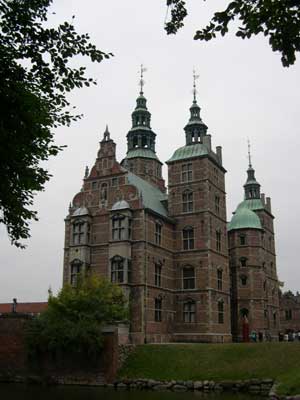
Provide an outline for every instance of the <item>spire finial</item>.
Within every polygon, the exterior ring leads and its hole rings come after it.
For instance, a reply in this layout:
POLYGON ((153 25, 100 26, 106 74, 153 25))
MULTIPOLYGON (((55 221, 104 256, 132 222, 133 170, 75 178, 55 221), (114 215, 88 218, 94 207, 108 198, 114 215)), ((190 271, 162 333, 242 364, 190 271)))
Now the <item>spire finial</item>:
POLYGON ((144 71, 145 72, 148 70, 143 66, 145 65, 141 64, 140 69, 140 79, 139 83, 140 85, 140 95, 143 95, 143 89, 145 82, 143 78, 144 71))
POLYGON ((108 125, 106 123, 106 128, 104 133, 103 136, 103 141, 107 141, 110 140, 110 134, 108 129, 108 125))
POLYGON ((248 139, 248 154, 249 164, 249 168, 252 168, 251 155, 251 147, 249 137, 248 139))
POLYGON ((196 72, 194 68, 193 70, 193 102, 196 103, 196 96, 197 92, 196 85, 196 81, 199 77, 199 75, 196 75, 196 72))

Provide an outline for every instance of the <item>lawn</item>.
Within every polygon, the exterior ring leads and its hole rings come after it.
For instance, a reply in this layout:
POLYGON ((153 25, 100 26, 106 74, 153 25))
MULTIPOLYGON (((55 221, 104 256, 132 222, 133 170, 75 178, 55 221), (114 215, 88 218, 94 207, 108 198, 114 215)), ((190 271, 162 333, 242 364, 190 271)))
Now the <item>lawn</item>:
POLYGON ((212 380, 216 381, 227 380, 238 380, 256 378, 272 378, 279 382, 278 393, 283 394, 300 394, 300 343, 260 343, 238 344, 170 344, 164 345, 158 344, 137 346, 136 351, 130 355, 119 374, 120 378, 144 378, 160 380, 212 380))

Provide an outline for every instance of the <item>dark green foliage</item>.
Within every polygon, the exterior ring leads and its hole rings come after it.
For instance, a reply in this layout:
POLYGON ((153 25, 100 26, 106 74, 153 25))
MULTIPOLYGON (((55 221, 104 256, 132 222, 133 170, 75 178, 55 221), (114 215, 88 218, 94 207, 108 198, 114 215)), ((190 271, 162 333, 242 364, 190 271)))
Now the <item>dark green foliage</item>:
MULTIPOLYGON (((295 63, 296 58, 296 54, 300 49, 300 0, 237 0, 230 1, 226 9, 215 13, 208 25, 202 29, 197 31, 194 37, 195 40, 203 40, 207 41, 213 39, 220 33, 223 37, 229 30, 229 23, 237 19, 241 25, 237 27, 235 34, 243 39, 250 38, 254 35, 262 34, 268 37, 272 50, 280 52, 283 66, 287 67, 295 63)), ((165 28, 168 34, 177 32, 183 25, 183 20, 187 14, 187 12, 184 1, 176 0, 167 0, 167 5, 172 6, 171 21, 167 23, 165 28)))
POLYGON ((19 240, 29 238, 29 221, 37 218, 36 212, 31 209, 34 193, 43 190, 45 182, 50 178, 49 172, 40 166, 40 162, 48 160, 50 156, 55 155, 63 148, 53 145, 53 129, 60 125, 68 125, 82 116, 73 114, 66 95, 73 89, 97 83, 86 76, 85 67, 74 68, 70 66, 70 62, 74 57, 85 56, 91 61, 99 62, 112 56, 99 50, 90 42, 87 34, 79 35, 71 23, 65 22, 54 28, 46 26, 48 10, 53 0, 0 0, 0 150, 0 223, 5 223, 10 238, 13 244, 23 247, 19 240))
POLYGON ((40 354, 64 355, 70 355, 79 354, 92 356, 98 354, 102 348, 102 342, 101 327, 106 323, 113 323, 117 321, 121 321, 127 318, 127 309, 126 300, 120 287, 113 284, 102 278, 90 276, 85 278, 79 277, 77 287, 72 287, 69 285, 64 286, 57 296, 49 295, 48 308, 38 317, 28 323, 26 338, 29 355, 34 357, 40 354))

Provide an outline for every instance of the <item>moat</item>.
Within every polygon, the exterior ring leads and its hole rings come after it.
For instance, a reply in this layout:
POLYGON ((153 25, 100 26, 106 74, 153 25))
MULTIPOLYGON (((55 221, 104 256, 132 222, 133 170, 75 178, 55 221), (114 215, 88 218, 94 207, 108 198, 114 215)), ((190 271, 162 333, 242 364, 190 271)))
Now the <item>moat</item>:
POLYGON ((100 400, 104 399, 115 400, 140 400, 141 396, 145 400, 194 400, 198 399, 215 400, 262 400, 264 397, 253 396, 245 394, 225 393, 218 394, 214 393, 209 394, 196 392, 187 392, 183 393, 165 392, 125 391, 117 391, 110 389, 105 389, 97 387, 71 386, 46 386, 17 384, 0 384, 1 399, 18 400, 39 400, 43 397, 43 400, 100 400))

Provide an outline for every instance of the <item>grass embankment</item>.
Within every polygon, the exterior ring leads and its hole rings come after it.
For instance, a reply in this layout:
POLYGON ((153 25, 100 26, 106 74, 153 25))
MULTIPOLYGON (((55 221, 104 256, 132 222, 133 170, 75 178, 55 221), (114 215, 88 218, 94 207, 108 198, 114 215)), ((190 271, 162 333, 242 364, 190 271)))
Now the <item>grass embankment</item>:
POLYGON ((160 380, 213 380, 217 382, 224 380, 240 380, 256 378, 272 378, 279 382, 278 393, 291 395, 300 393, 300 343, 260 343, 252 344, 193 344, 145 345, 137 346, 137 350, 130 355, 119 374, 120 378, 142 378, 160 380))

